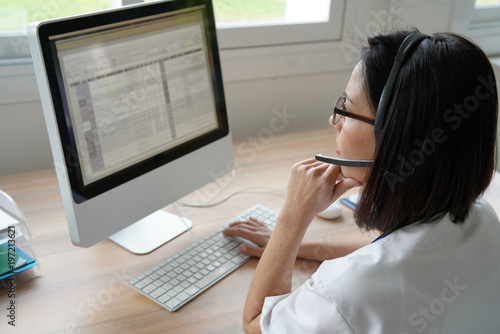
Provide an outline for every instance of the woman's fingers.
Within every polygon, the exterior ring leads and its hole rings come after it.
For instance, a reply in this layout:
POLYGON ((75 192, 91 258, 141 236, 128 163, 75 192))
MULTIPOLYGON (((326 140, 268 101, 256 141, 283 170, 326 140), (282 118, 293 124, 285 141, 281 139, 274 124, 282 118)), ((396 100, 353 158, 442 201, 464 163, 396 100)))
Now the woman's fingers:
POLYGON ((238 247, 239 251, 244 254, 247 255, 255 257, 261 257, 265 249, 265 247, 257 247, 244 243, 238 247))
POLYGON ((223 234, 227 236, 236 236, 241 237, 250 241, 260 246, 266 246, 268 242, 272 232, 264 223, 256 219, 250 218, 249 221, 243 222, 237 222, 229 224, 228 228, 223 230, 223 234))

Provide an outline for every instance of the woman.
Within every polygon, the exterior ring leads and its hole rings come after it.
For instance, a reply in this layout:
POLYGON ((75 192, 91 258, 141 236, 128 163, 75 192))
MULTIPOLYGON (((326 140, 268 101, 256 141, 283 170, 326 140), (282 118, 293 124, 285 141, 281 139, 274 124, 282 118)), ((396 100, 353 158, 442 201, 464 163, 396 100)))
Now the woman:
POLYGON ((493 70, 484 53, 474 44, 462 37, 447 32, 422 37, 409 48, 389 94, 386 107, 381 107, 381 96, 400 46, 414 31, 398 31, 370 37, 343 95, 338 101, 330 122, 337 131, 337 155, 347 159, 374 159, 368 168, 335 166, 308 159, 293 166, 286 199, 270 239, 257 221, 233 224, 224 234, 244 236, 262 246, 260 250, 248 246, 239 250, 256 256, 264 249, 253 279, 245 306, 243 325, 246 332, 293 333, 500 333, 500 224, 494 210, 480 197, 491 181, 495 167, 498 100, 493 70), (380 238, 346 256, 323 262, 314 275, 295 291, 291 292, 291 274, 296 257, 305 254, 304 235, 313 218, 349 189, 362 186, 362 194, 354 215, 359 228, 380 232, 380 238))

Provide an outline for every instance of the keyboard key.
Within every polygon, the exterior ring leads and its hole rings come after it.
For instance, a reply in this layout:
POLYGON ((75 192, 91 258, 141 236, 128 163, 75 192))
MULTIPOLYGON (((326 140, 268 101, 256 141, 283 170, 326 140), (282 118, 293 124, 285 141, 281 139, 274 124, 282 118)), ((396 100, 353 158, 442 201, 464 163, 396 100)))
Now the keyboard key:
POLYGON ((199 291, 201 290, 195 286, 190 286, 192 287, 188 287, 184 292, 191 296, 198 292, 199 291))
POLYGON ((158 287, 153 283, 149 285, 142 289, 146 293, 150 293, 156 289, 158 287))
POLYGON ((234 265, 227 263, 217 269, 201 279, 200 281, 195 284, 195 286, 201 289, 205 287, 215 279, 223 275, 229 271, 234 268, 234 265))
POLYGON ((157 289, 152 292, 151 295, 153 298, 157 298, 162 295, 167 291, 161 287, 157 289))
POLYGON ((145 287, 146 285, 144 282, 140 281, 135 284, 133 285, 139 289, 141 289, 145 287))
POLYGON ((232 258, 231 261, 235 264, 240 264, 244 263, 247 259, 248 258, 245 258, 237 256, 237 257, 232 258))
POLYGON ((163 295, 157 299, 162 303, 164 303, 170 299, 172 298, 166 294, 163 295))
POLYGON ((180 294, 176 296, 179 300, 184 301, 189 298, 189 295, 187 293, 183 292, 180 293, 180 294))
POLYGON ((169 308, 173 309, 175 308, 183 302, 178 299, 174 297, 175 298, 170 299, 167 303, 164 304, 169 308))

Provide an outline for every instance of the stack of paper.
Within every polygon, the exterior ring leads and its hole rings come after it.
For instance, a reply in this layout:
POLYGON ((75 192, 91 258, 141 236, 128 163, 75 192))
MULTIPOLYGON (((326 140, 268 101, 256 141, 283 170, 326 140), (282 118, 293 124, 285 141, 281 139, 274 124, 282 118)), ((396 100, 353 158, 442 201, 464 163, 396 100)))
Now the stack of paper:
POLYGON ((23 234, 23 228, 18 220, 0 208, 0 280, 29 269, 38 264, 33 258, 26 253, 23 249, 27 250, 29 247, 29 238, 23 234))
POLYGON ((2 259, 0 262, 0 276, 13 270, 21 267, 26 264, 27 260, 23 258, 17 253, 3 244, 0 244, 0 254, 2 254, 2 259))

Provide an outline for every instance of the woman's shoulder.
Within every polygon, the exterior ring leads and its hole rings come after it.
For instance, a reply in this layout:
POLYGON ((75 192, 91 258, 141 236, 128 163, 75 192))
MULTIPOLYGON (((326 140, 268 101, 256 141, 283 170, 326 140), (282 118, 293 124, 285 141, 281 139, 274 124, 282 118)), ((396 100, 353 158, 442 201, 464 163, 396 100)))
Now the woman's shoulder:
MULTIPOLYGON (((466 221, 460 224, 454 223, 448 214, 437 222, 413 224, 392 233, 388 236, 358 250, 345 257, 324 262, 317 271, 318 278, 322 281, 328 296, 336 302, 340 311, 349 323, 353 324, 360 315, 368 317, 375 314, 382 319, 393 319, 397 324, 399 319, 417 319, 419 306, 433 304, 445 305, 448 309, 464 307, 466 305, 465 309, 482 307, 474 296, 481 291, 488 291, 500 299, 500 289, 495 282, 500 280, 500 224, 494 211, 485 200, 480 199, 474 205, 466 221), (452 299, 462 302, 449 305, 444 302, 452 299), (460 299, 459 296, 467 291, 470 297, 460 299), (443 295, 446 300, 441 302, 443 295)), ((359 332, 364 332, 364 328, 358 328, 359 332)), ((388 327, 385 332, 392 332, 388 327)))
MULTIPOLYGON (((452 259, 461 253, 464 248, 470 245, 475 245, 481 248, 500 247, 500 222, 494 210, 486 200, 480 198, 474 204, 466 220, 461 223, 454 222, 453 217, 447 214, 437 221, 427 223, 423 222, 417 222, 404 227, 344 257, 327 261, 320 266, 320 270, 328 273, 328 277, 337 277, 345 274, 352 275, 357 274, 371 275, 381 270, 388 270, 392 268, 397 271, 399 266, 408 262, 413 263, 421 257, 426 257, 432 255, 426 262, 431 262, 444 253, 448 259, 452 259), (453 248, 457 253, 449 253, 453 248)), ((473 252, 472 257, 477 252, 473 252)))

